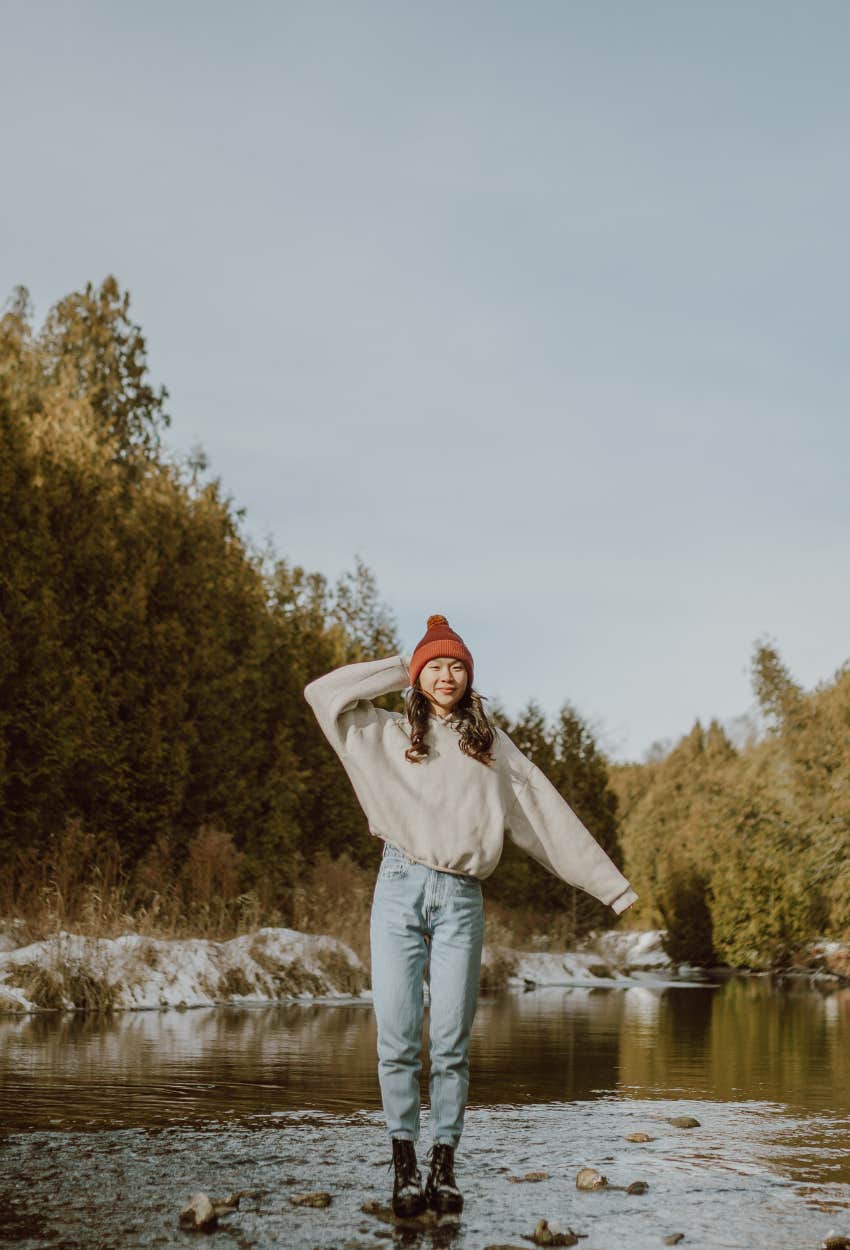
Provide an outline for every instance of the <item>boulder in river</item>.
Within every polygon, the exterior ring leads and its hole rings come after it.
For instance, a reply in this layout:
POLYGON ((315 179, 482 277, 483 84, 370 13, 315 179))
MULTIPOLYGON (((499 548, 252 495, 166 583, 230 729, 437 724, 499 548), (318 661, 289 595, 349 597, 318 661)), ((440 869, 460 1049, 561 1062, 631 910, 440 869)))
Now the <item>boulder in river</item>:
POLYGON ((534 1183, 542 1181, 549 1178, 549 1174, 545 1172, 529 1172, 521 1176, 517 1176, 511 1175, 507 1177, 508 1183, 534 1183))
POLYGON ((626 1189, 627 1194, 632 1195, 640 1195, 645 1194, 648 1190, 649 1186, 647 1182, 641 1180, 637 1180, 629 1184, 626 1189))
POLYGON ((829 1236, 822 1242, 821 1250, 850 1250, 850 1237, 840 1236, 829 1236))
POLYGON ((596 1169, 589 1167, 583 1167, 578 1173, 576 1179, 576 1186, 579 1190, 590 1191, 601 1189, 607 1187, 608 1183, 607 1178, 600 1174, 596 1169))
POLYGON ((670 1246, 676 1245, 684 1239, 685 1233, 677 1232, 665 1236, 663 1245, 670 1246))
POLYGON ((690 1116, 679 1116, 668 1119, 668 1123, 677 1128, 688 1129, 702 1126, 700 1121, 694 1117, 690 1116))
POLYGON ((649 1143, 655 1140, 654 1138, 645 1132, 639 1132, 634 1132, 626 1135, 625 1140, 632 1143, 649 1143))

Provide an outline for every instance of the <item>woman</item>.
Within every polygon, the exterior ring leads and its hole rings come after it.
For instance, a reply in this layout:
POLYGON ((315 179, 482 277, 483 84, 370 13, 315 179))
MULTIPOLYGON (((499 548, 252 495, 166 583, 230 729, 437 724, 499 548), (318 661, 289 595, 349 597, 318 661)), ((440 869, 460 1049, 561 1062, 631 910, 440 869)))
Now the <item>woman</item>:
POLYGON ((433 615, 409 662, 400 656, 344 666, 310 683, 304 691, 321 727, 345 767, 373 834, 385 842, 371 910, 372 989, 378 1036, 379 1080, 395 1170, 393 1209, 401 1217, 420 1213, 428 1205, 438 1212, 461 1211, 464 1201, 454 1178, 454 1151, 462 1133, 468 1086, 468 1044, 477 1001, 483 933, 482 881, 495 870, 502 852, 504 833, 547 869, 621 913, 637 899, 627 881, 548 780, 503 731, 490 725, 473 682, 473 656, 442 615, 433 615), (415 1153, 420 1123, 419 1078, 425 962, 429 961, 430 1120, 433 1140, 429 1174, 424 1193, 415 1153), (373 707, 373 698, 409 688, 405 715, 373 707))

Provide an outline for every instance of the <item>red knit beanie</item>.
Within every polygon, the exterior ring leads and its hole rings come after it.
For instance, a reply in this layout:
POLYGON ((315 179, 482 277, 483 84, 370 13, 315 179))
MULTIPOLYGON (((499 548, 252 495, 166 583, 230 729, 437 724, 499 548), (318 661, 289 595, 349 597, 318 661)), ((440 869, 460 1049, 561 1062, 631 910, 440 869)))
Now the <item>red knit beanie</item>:
POLYGON ((474 668, 472 655, 459 635, 451 629, 446 618, 441 615, 432 615, 428 617, 426 633, 413 651, 409 668, 410 685, 414 685, 421 670, 429 660, 440 657, 459 659, 465 664, 468 674, 468 688, 472 688, 473 682, 474 668))

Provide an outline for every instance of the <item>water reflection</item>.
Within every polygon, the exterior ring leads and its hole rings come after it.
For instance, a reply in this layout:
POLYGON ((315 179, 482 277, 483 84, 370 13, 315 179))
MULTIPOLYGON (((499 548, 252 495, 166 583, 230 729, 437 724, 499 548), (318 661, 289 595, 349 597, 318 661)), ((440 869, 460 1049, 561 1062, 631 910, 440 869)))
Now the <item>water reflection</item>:
MULTIPOLYGON (((755 1099, 834 1114, 850 1112, 850 989, 824 995, 810 989, 777 989, 764 980, 733 980, 718 986, 695 989, 636 987, 628 990, 548 989, 481 999, 472 1040, 470 1106, 576 1101, 614 1093, 643 1098, 755 1099)), ((314 1107, 335 1112, 379 1109, 374 1015, 367 1001, 333 1006, 311 1005, 123 1013, 105 1021, 83 1015, 0 1017, 0 1109, 6 1128, 138 1126, 240 1118, 248 1115, 314 1107)), ((427 1061, 423 1073, 423 1101, 427 1100, 427 1061)))
POLYGON ((640 1089, 644 1096, 668 1096, 675 1086, 690 1096, 729 1099, 767 1099, 812 1109, 847 1110, 850 1105, 850 1049, 847 1044, 850 1021, 850 990, 841 990, 827 996, 810 988, 776 989, 768 980, 735 978, 711 995, 700 996, 675 987, 664 993, 651 1035, 624 1031, 621 1070, 622 1083, 640 1089))

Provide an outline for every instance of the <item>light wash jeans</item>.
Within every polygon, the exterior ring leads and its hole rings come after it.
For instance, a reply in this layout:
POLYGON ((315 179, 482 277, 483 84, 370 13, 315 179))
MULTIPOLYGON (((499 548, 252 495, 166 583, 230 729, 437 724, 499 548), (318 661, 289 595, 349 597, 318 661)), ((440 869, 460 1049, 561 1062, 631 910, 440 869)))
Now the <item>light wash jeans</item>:
POLYGON ((377 1023, 378 1070, 385 1119, 390 1136, 417 1142, 420 1128, 420 1078, 424 997, 424 971, 429 960, 430 1125, 433 1142, 456 1146, 462 1133, 469 1081, 468 1046, 478 995, 484 920, 481 882, 474 877, 443 872, 412 861, 395 846, 385 843, 371 908, 371 952, 373 1001, 377 1023))

